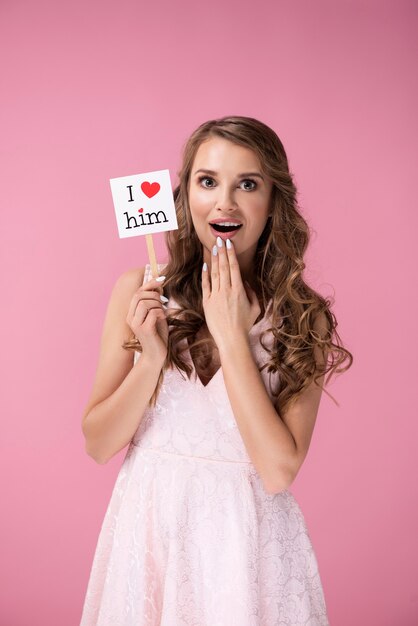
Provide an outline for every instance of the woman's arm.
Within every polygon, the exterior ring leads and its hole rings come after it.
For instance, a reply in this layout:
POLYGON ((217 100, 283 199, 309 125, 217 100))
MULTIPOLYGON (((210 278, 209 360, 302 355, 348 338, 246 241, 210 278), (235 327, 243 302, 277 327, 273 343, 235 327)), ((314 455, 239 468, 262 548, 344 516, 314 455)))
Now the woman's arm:
POLYGON ((143 414, 156 387, 163 364, 142 354, 137 362, 118 388, 107 398, 94 406, 83 418, 82 430, 86 439, 86 452, 99 463, 105 463, 129 443, 140 424, 143 414))
MULTIPOLYGON (((241 435, 249 455, 268 493, 276 493, 290 486, 298 472, 308 451, 319 407, 322 389, 312 382, 283 417, 279 415, 272 403, 252 354, 248 338, 243 335, 223 344, 220 350, 220 357, 225 384, 233 412, 241 435)), ((318 361, 322 360, 319 349, 314 349, 318 361)), ((323 384, 324 375, 318 379, 319 386, 323 384)), ((321 319, 323 329, 326 320, 321 319)))
POLYGON ((85 437, 87 453, 99 463, 105 463, 130 442, 141 421, 143 414, 156 387, 163 362, 154 355, 150 356, 143 352, 133 367, 133 353, 121 347, 124 341, 129 338, 132 331, 125 321, 132 296, 144 279, 144 267, 139 270, 130 270, 121 275, 115 285, 110 298, 104 323, 98 367, 92 393, 82 419, 82 430, 85 437))

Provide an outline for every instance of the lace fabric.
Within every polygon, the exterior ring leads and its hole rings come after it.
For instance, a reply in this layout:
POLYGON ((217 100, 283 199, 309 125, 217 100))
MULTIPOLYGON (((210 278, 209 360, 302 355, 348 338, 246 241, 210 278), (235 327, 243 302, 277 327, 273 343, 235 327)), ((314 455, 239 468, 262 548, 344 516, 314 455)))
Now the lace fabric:
MULTIPOLYGON (((273 495, 266 492, 244 446, 229 403, 221 368, 205 387, 196 375, 189 380, 176 370, 167 370, 155 407, 147 409, 131 442, 115 483, 98 538, 84 604, 80 626, 325 626, 329 625, 317 560, 301 509, 289 489, 273 495)), ((250 332, 250 342, 255 360, 260 364, 266 352, 258 341, 260 331, 268 322, 265 316, 250 332)), ((277 374, 261 373, 269 394, 279 383, 277 374)), ((147 264, 144 281, 149 280, 150 268, 147 264)), ((177 306, 171 299, 167 306, 177 306)))

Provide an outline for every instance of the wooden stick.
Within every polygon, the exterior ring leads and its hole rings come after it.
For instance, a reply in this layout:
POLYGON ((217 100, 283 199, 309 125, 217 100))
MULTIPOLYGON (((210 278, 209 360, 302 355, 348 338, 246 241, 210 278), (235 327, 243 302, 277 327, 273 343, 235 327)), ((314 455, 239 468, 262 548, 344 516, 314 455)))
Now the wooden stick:
POLYGON ((152 234, 146 234, 145 236, 147 245, 149 261, 150 261, 152 278, 153 277, 154 278, 158 277, 158 267, 153 243, 152 234))

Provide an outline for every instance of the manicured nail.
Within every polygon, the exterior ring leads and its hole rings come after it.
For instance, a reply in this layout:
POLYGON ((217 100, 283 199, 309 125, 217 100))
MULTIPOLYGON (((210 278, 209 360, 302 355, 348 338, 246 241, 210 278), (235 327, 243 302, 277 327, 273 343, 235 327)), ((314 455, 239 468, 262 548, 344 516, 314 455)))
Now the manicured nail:
POLYGON ((221 236, 217 236, 216 242, 218 247, 221 248, 223 244, 222 242, 222 238, 219 237, 221 236))
POLYGON ((229 238, 227 238, 226 242, 226 246, 229 250, 230 248, 231 250, 232 244, 229 238))
POLYGON ((203 271, 205 271, 206 273, 207 269, 207 264, 208 263, 204 262, 203 267, 203 271))
POLYGON ((166 296, 160 295, 160 300, 165 303, 168 302, 168 298, 164 297, 166 296))
POLYGON ((215 257, 218 253, 217 247, 218 246, 214 245, 212 251, 212 252, 215 257))
POLYGON ((160 276, 157 278, 156 279, 157 282, 163 282, 161 281, 165 280, 166 276, 162 275, 163 276, 160 276))

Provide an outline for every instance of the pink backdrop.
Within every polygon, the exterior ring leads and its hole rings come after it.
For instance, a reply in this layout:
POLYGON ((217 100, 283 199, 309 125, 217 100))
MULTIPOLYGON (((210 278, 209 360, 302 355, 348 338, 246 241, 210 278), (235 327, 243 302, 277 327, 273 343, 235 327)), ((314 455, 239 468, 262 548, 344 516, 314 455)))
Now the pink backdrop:
MULTIPOLYGON (((301 206, 315 233, 309 250, 307 278, 326 296, 335 294, 338 330, 355 359, 354 367, 328 387, 340 408, 324 394, 309 454, 292 488, 304 512, 318 559, 332 625, 405 626, 418 623, 416 445, 418 433, 416 401, 416 266, 417 93, 416 64, 417 3, 405 1, 257 2, 245 0, 199 4, 192 1, 156 3, 120 2, 24 2, 16 0, 1 5, 0 33, 2 66, 1 191, 2 386, 0 472, 2 482, 0 622, 6 626, 73 626, 78 624, 98 533, 125 450, 103 467, 86 455, 80 421, 94 378, 104 313, 114 281, 125 270, 148 262, 144 238, 118 239, 108 178, 168 167, 175 186, 183 142, 200 122, 228 114, 254 115, 273 127, 284 142, 299 190, 301 206)), ((163 235, 155 237, 159 263, 167 260, 163 235)))

